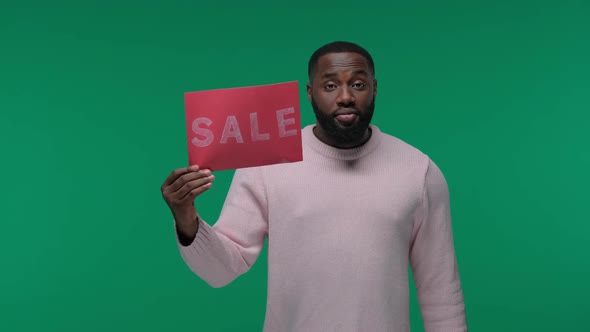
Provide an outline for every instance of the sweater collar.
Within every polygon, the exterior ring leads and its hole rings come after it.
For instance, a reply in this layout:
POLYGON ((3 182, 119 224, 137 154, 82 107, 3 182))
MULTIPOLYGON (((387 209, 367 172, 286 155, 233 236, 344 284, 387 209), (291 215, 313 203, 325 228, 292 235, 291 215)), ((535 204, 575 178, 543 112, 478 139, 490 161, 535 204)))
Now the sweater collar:
POLYGON ((372 132, 370 139, 362 145, 354 148, 346 149, 336 148, 324 143, 317 138, 313 132, 313 128, 317 125, 313 124, 314 125, 309 125, 303 128, 302 135, 303 143, 311 148, 318 153, 326 157, 339 160, 353 160, 361 158, 367 155, 373 151, 378 147, 382 140, 383 135, 379 128, 371 124, 370 128, 372 132))

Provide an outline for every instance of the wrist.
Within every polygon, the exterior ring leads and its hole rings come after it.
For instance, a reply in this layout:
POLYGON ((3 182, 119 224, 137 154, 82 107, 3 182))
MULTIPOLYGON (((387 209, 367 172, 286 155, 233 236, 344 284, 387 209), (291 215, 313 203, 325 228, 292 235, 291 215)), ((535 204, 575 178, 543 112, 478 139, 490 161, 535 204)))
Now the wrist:
POLYGON ((177 224, 184 226, 192 224, 197 220, 198 216, 196 210, 193 208, 192 210, 184 211, 173 211, 173 216, 177 224))
POLYGON ((186 246, 190 245, 196 237, 199 228, 198 225, 198 216, 196 216, 192 221, 183 223, 177 221, 176 230, 179 242, 183 245, 186 246))

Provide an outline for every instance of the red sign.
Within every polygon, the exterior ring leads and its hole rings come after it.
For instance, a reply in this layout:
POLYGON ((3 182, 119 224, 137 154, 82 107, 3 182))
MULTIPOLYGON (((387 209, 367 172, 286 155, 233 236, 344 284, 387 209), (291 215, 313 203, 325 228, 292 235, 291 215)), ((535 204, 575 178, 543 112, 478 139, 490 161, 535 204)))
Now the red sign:
POLYGON ((190 164, 215 171, 298 161, 302 161, 302 148, 298 85, 297 81, 249 87, 210 90, 184 93, 189 159, 190 164))

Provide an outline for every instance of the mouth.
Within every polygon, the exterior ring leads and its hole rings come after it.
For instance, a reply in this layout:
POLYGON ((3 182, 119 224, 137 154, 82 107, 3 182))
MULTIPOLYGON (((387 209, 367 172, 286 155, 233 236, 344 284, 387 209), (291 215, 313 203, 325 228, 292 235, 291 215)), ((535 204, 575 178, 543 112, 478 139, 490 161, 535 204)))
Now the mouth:
POLYGON ((341 114, 336 116, 336 118, 339 122, 346 123, 351 123, 355 121, 358 116, 356 114, 350 113, 348 114, 341 114))
POLYGON ((340 110, 336 112, 334 116, 337 121, 342 125, 346 126, 350 126, 352 124, 357 120, 359 115, 357 110, 351 109, 347 109, 345 110, 340 110))

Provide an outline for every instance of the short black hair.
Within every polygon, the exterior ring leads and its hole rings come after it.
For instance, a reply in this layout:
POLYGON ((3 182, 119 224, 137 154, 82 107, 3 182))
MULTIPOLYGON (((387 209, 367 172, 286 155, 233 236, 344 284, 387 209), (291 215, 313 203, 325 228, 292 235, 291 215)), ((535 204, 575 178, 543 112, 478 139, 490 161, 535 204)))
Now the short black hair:
POLYGON ((316 69, 319 58, 326 54, 333 53, 345 53, 347 52, 356 53, 364 57, 367 61, 371 74, 374 75, 375 73, 374 63, 372 58, 368 51, 362 47, 354 43, 345 41, 335 41, 322 46, 314 52, 311 56, 309 60, 308 67, 308 72, 309 80, 312 81, 312 75, 316 69))

